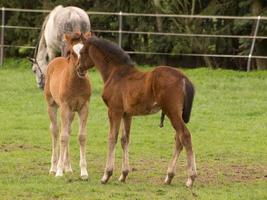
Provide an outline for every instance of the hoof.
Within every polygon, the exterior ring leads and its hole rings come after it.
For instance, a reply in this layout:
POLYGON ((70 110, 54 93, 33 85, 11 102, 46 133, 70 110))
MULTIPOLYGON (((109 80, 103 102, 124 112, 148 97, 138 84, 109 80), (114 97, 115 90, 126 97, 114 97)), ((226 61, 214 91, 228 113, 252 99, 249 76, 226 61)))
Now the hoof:
POLYGON ((166 185, 170 185, 174 176, 174 173, 168 173, 166 177, 164 182, 166 185))
POLYGON ((88 180, 88 173, 86 169, 81 169, 81 175, 80 176, 82 180, 88 180))
POLYGON ((73 170, 72 169, 68 169, 66 170, 65 168, 64 172, 67 173, 72 174, 73 172, 73 170))
POLYGON ((193 175, 189 177, 186 183, 186 185, 189 189, 190 188, 193 186, 194 181, 196 177, 196 175, 193 175))
POLYGON ((125 183, 126 179, 126 176, 122 175, 121 175, 118 180, 123 183, 125 183))
POLYGON ((171 178, 167 176, 164 181, 164 184, 169 185, 171 184, 172 178, 171 178))
POLYGON ((105 172, 105 173, 102 178, 101 181, 102 184, 106 184, 108 181, 110 177, 111 177, 113 172, 112 171, 109 171, 105 172))
POLYGON ((55 176, 58 177, 62 177, 63 175, 63 170, 60 170, 58 169, 55 176))
POLYGON ((57 174, 56 173, 55 177, 63 177, 63 175, 57 174))
POLYGON ((54 165, 52 165, 49 171, 49 175, 55 175, 57 171, 57 167, 54 165))
POLYGON ((104 175, 101 180, 101 184, 106 184, 108 182, 109 178, 107 175, 104 175))
POLYGON ((188 179, 186 183, 186 187, 191 188, 193 185, 193 181, 190 179, 188 179))
POLYGON ((67 168, 65 165, 64 172, 67 173, 73 173, 72 167, 71 166, 67 166, 67 168))
POLYGON ((118 180, 121 182, 125 183, 127 176, 129 172, 129 170, 125 170, 123 171, 122 172, 122 173, 118 180))
POLYGON ((103 176, 101 180, 101 184, 106 184, 108 182, 108 178, 107 178, 103 176))
POLYGON ((52 170, 50 170, 49 172, 49 176, 50 175, 54 176, 56 173, 56 171, 52 170))
POLYGON ((89 179, 88 175, 83 175, 80 177, 83 181, 87 181, 89 179))

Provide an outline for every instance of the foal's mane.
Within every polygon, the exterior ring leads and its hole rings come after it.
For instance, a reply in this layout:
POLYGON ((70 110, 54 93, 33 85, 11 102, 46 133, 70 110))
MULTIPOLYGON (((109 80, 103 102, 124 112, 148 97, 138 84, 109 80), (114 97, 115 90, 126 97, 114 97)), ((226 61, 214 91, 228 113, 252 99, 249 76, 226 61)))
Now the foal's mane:
POLYGON ((113 62, 118 65, 121 65, 129 67, 134 67, 134 63, 131 59, 129 55, 120 47, 116 44, 110 41, 100 38, 94 36, 92 37, 91 37, 87 40, 89 44, 93 45, 99 49, 104 55, 105 53, 106 58, 108 58, 113 62))

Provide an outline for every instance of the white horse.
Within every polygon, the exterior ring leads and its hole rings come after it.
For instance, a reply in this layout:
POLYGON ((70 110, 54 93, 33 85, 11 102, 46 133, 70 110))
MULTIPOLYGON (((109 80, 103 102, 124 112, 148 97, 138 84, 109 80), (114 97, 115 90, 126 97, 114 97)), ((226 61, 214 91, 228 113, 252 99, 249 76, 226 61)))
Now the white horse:
POLYGON ((60 52, 63 57, 64 55, 64 47, 63 36, 65 33, 78 32, 84 33, 89 32, 91 27, 89 17, 85 11, 77 7, 64 7, 60 5, 52 10, 46 18, 42 26, 41 33, 40 31, 39 41, 37 45, 35 50, 34 57, 29 59, 32 63, 32 70, 35 74, 36 78, 37 86, 42 89, 44 88, 44 78, 46 73, 47 67, 49 61, 56 57, 56 55, 60 52))

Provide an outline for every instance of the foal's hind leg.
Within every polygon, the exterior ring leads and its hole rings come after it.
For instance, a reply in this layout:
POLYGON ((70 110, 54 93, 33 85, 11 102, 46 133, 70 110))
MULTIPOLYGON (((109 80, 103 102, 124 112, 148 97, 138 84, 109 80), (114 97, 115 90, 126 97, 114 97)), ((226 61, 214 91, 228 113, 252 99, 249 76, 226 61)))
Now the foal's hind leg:
POLYGON ((73 119, 73 115, 74 113, 70 111, 67 105, 61 105, 61 126, 60 145, 60 154, 58 162, 56 176, 63 176, 63 172, 65 163, 66 156, 68 156, 67 152, 68 150, 69 140, 71 128, 71 120, 73 119))
POLYGON ((178 135, 180 133, 176 132, 175 137, 175 142, 173 156, 168 168, 167 173, 167 175, 164 182, 166 183, 164 184, 170 184, 175 174, 177 160, 181 151, 183 147, 181 143, 178 135))
POLYGON ((181 142, 185 148, 186 149, 187 157, 187 165, 188 175, 188 179, 186 183, 186 186, 189 187, 193 186, 194 181, 197 175, 195 160, 195 156, 193 152, 191 137, 191 135, 189 131, 186 127, 184 123, 182 122, 184 128, 182 129, 184 130, 182 135, 180 135, 180 138, 181 142))
POLYGON ((88 104, 86 101, 86 103, 80 111, 79 114, 80 125, 79 128, 79 134, 78 138, 80 146, 80 164, 81 174, 81 178, 85 180, 88 179, 87 165, 86 158, 86 142, 87 136, 86 129, 88 114, 88 104))
POLYGON ((52 143, 52 148, 51 163, 51 167, 49 173, 51 174, 55 174, 57 169, 58 155, 58 138, 59 136, 57 122, 57 111, 58 107, 56 105, 50 106, 49 104, 48 109, 48 113, 51 123, 50 122, 50 127, 52 143))
POLYGON ((173 160, 170 165, 168 169, 167 176, 165 180, 165 183, 170 184, 172 179, 174 175, 174 170, 177 158, 178 158, 179 153, 182 149, 182 146, 185 147, 187 155, 187 161, 188 179, 186 185, 186 186, 190 187, 192 186, 197 174, 196 170, 195 159, 192 147, 191 135, 187 128, 186 127, 184 122, 181 117, 178 116, 178 113, 174 113, 168 115, 171 121, 172 125, 176 131, 176 149, 174 153, 173 160))
POLYGON ((112 175, 114 167, 115 157, 115 144, 116 146, 119 130, 120 124, 122 116, 122 113, 115 112, 110 109, 109 110, 108 112, 110 124, 110 129, 108 141, 109 144, 106 165, 103 177, 102 176, 101 183, 103 184, 107 183, 107 182, 112 175))
POLYGON ((128 116, 124 116, 123 119, 123 127, 121 140, 121 144, 123 151, 122 171, 122 173, 119 179, 119 181, 124 182, 130 170, 129 161, 129 157, 128 148, 130 137, 130 130, 132 117, 128 116))

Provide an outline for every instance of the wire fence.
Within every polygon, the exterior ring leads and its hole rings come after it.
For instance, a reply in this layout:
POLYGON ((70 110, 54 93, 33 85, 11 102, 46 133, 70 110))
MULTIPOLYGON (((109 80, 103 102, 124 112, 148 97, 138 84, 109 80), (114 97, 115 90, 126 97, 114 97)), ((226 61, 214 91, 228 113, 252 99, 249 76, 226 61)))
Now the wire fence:
MULTIPOLYGON (((167 36, 190 37, 215 38, 226 38, 251 39, 251 45, 250 50, 248 55, 237 55, 217 54, 195 53, 178 53, 178 54, 162 52, 138 51, 126 51, 130 54, 135 54, 166 55, 189 56, 206 57, 229 58, 247 58, 247 71, 251 71, 251 59, 254 58, 267 59, 267 56, 263 56, 253 55, 256 39, 267 39, 267 36, 259 36, 258 31, 261 20, 267 20, 267 17, 259 16, 224 16, 202 15, 186 15, 164 14, 158 14, 136 13, 112 12, 86 12, 90 15, 97 15, 118 16, 118 30, 92 30, 93 32, 104 33, 114 33, 118 34, 118 43, 120 47, 122 43, 123 34, 137 34, 158 35, 167 36), (123 16, 160 17, 176 18, 191 19, 215 19, 248 20, 252 20, 256 22, 256 24, 253 35, 241 35, 207 34, 185 33, 159 32, 133 31, 129 31, 123 30, 123 16)), ((38 30, 41 28, 39 27, 17 26, 5 25, 5 15, 7 11, 18 12, 41 13, 49 13, 51 10, 25 9, 9 8, 1 7, 1 23, 0 54, 0 65, 2 66, 4 58, 4 48, 25 48, 34 49, 36 46, 20 45, 15 45, 5 44, 4 39, 5 29, 19 29, 34 30, 38 30)))

